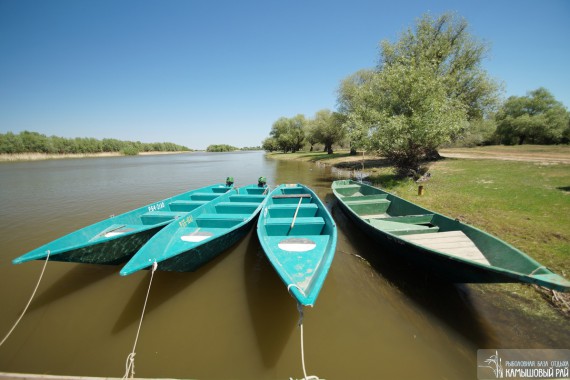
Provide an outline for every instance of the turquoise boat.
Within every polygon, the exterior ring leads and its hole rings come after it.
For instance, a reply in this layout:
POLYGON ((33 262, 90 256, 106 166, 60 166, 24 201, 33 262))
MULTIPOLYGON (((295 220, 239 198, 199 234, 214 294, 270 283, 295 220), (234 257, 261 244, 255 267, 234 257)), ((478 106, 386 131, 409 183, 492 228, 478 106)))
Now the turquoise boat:
POLYGON ((217 184, 186 192, 104 220, 80 229, 33 250, 13 260, 14 265, 33 260, 45 259, 49 253, 49 260, 68 262, 99 264, 120 264, 125 262, 133 256, 151 237, 168 224, 191 211, 204 205, 228 192, 234 191, 231 185, 217 184))
POLYGON ((293 297, 303 306, 313 306, 323 285, 334 257, 337 239, 337 232, 336 225, 330 214, 318 197, 312 190, 301 184, 286 184, 278 187, 272 191, 258 220, 257 232, 260 243, 269 260, 293 297))
POLYGON ((245 186, 227 193, 205 205, 181 216, 177 221, 167 226, 151 238, 131 259, 121 270, 120 274, 124 276, 152 266, 156 261, 158 270, 184 272, 193 271, 212 259, 230 247, 247 234, 260 211, 269 191, 264 184, 245 186))
POLYGON ((510 283, 517 282, 535 284, 558 291, 566 292, 570 291, 570 281, 556 274, 513 246, 487 233, 469 225, 423 208, 387 192, 369 185, 349 180, 333 181, 332 189, 341 207, 360 229, 373 238, 390 252, 414 264, 428 272, 455 283, 510 283))

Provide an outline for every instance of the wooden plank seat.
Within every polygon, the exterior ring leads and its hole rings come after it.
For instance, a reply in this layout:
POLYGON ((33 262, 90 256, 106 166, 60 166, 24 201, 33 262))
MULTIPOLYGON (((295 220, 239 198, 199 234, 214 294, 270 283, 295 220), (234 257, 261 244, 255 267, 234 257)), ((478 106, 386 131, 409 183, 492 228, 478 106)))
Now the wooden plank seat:
POLYGON ((241 214, 252 213, 259 206, 259 202, 233 202, 222 202, 218 203, 215 207, 217 212, 224 214, 241 214))
POLYGON ((418 215, 393 216, 384 216, 382 220, 402 223, 415 224, 426 224, 431 222, 435 214, 420 214, 418 215))
POLYGON ((267 208, 269 215, 273 218, 293 217, 298 207, 297 217, 311 217, 315 216, 318 210, 318 206, 313 203, 303 203, 298 206, 298 202, 297 203, 283 204, 273 204, 268 206, 267 208))
POLYGON ((272 236, 281 235, 319 235, 325 225, 325 220, 321 217, 296 217, 294 225, 292 229, 291 226, 293 219, 292 217, 288 218, 272 218, 266 218, 266 226, 267 234, 272 236))
POLYGON ((150 211, 140 216, 143 224, 147 225, 156 224, 172 220, 187 214, 186 212, 161 211, 150 211))
POLYGON ((420 225, 381 220, 382 219, 371 219, 370 222, 371 225, 383 231, 389 232, 398 235, 417 234, 421 234, 437 232, 439 229, 439 227, 435 227, 420 225))
POLYGON ((386 200, 387 196, 387 194, 373 194, 369 195, 354 195, 342 197, 344 202, 349 204, 353 203, 370 201, 377 200, 386 200))
POLYGON ((293 198, 298 198, 296 199, 303 198, 311 198, 311 195, 309 194, 304 193, 302 194, 285 194, 273 195, 272 198, 274 199, 293 198))
POLYGON ((230 214, 204 213, 198 216, 197 216, 195 220, 197 225, 201 227, 226 228, 232 227, 242 222, 251 216, 251 214, 230 214))
POLYGON ((221 195, 220 193, 195 193, 191 195, 191 200, 199 201, 200 200, 205 201, 209 201, 215 199, 221 195))
POLYGON ((231 202, 255 202, 260 203, 265 199, 265 195, 257 194, 237 194, 229 196, 229 200, 231 202))
POLYGON ((175 200, 177 201, 170 202, 169 205, 171 211, 182 212, 189 212, 209 202, 205 200, 197 200, 199 201, 193 200, 175 200))
POLYGON ((490 265, 488 260, 467 235, 461 231, 450 231, 446 232, 441 232, 433 234, 419 234, 402 236, 402 238, 415 244, 450 255, 482 264, 486 265, 490 265))

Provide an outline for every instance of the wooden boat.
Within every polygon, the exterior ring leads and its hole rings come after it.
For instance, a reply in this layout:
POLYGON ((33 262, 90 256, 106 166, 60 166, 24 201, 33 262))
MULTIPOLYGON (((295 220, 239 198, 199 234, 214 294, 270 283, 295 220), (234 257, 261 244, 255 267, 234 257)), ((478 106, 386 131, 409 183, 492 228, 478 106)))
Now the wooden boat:
POLYGON ((31 251, 13 260, 14 265, 32 260, 45 259, 49 251, 49 260, 82 263, 105 264, 119 264, 127 261, 156 233, 174 220, 232 190, 231 186, 218 184, 192 190, 104 220, 78 230, 31 251))
POLYGON ((124 276, 149 267, 156 261, 159 270, 185 272, 195 270, 231 246, 247 234, 267 197, 269 190, 266 186, 254 185, 248 185, 230 193, 225 194, 204 206, 182 216, 176 221, 163 229, 149 240, 131 259, 119 273, 124 276))
POLYGON ((429 271, 457 283, 488 283, 521 282, 535 284, 559 291, 570 291, 570 281, 554 273, 519 250, 503 241, 474 227, 426 209, 377 188, 350 180, 333 181, 332 189, 341 207, 352 220, 366 233, 391 250, 394 254, 404 256, 429 271))
POLYGON ((328 211, 315 193, 307 187, 301 184, 279 185, 270 195, 258 221, 257 232, 260 243, 269 260, 295 299, 303 306, 313 306, 324 282, 334 257, 337 239, 336 225, 328 211))

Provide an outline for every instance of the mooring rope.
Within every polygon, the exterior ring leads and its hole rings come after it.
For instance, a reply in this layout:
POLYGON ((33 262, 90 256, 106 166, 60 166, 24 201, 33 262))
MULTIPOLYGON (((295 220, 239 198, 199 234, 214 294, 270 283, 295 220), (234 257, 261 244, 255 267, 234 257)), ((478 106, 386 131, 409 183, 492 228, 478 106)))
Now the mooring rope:
POLYGON ((15 329, 23 317, 31 303, 33 299, 38 288, 44 273, 49 259, 50 254, 50 250, 46 250, 47 254, 44 264, 44 265, 42 270, 35 288, 26 306, 17 320, 13 326, 4 338, 0 343, 0 347, 2 346, 15 329))
MULTIPOLYGON (((301 380, 324 380, 326 379, 321 379, 317 376, 313 375, 307 377, 307 373, 305 364, 304 345, 303 324, 304 314, 303 305, 298 301, 297 306, 299 313, 299 318, 298 325, 300 328, 301 347, 301 351, 302 367, 304 376, 301 380)), ((294 380, 292 377, 290 380, 294 380)))
POLYGON ((156 261, 152 265, 151 277, 149 283, 149 287, 148 287, 142 312, 133 347, 132 352, 128 355, 125 366, 125 373, 122 379, 133 378, 135 373, 134 370, 134 361, 136 353, 135 351, 139 336, 146 307, 154 274, 158 266, 156 261))

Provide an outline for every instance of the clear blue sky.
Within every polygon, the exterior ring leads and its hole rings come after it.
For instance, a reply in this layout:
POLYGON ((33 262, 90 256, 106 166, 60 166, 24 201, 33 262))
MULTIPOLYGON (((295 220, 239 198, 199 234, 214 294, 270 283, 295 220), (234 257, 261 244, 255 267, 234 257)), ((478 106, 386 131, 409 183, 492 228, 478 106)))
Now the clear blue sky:
POLYGON ((438 15, 446 11, 454 11, 469 21, 471 34, 491 44, 491 52, 483 64, 491 76, 504 83, 506 96, 521 96, 541 86, 551 91, 566 107, 570 107, 570 0, 391 1, 271 0, 250 1, 136 0, 0 0, 0 132, 36 131, 49 136, 111 138, 149 142, 169 141, 202 150, 210 144, 224 143, 240 147, 259 145, 268 134, 274 121, 283 116, 291 117, 299 113, 310 117, 323 108, 336 109, 336 90, 341 80, 359 69, 373 67, 379 58, 378 42, 384 39, 395 41, 403 30, 414 25, 416 19, 426 12, 438 15))

